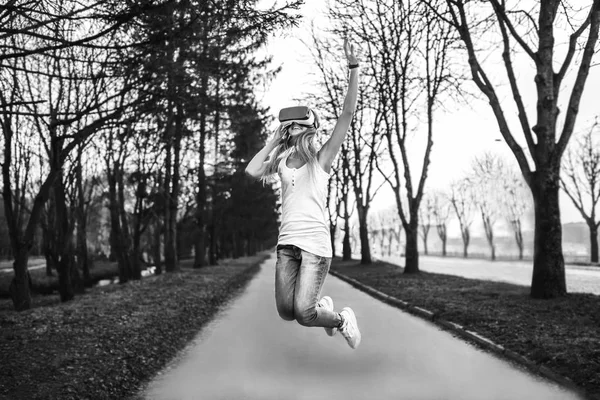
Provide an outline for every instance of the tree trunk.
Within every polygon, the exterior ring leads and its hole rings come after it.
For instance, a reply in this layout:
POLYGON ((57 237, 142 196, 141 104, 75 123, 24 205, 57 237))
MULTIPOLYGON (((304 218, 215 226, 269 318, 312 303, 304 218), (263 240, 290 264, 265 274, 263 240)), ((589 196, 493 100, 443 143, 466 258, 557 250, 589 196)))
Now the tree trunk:
POLYGON ((361 247, 361 264, 371 264, 372 262, 370 247, 369 238, 367 217, 368 215, 368 208, 357 204, 358 217, 359 225, 359 232, 361 247))
POLYGON ((172 150, 170 126, 167 126, 167 142, 165 148, 166 155, 165 158, 165 171, 164 188, 163 190, 164 196, 164 253, 165 271, 170 272, 173 267, 169 262, 171 259, 170 251, 172 250, 171 246, 168 244, 172 242, 171 236, 171 232, 169 228, 169 222, 171 218, 170 195, 171 190, 170 188, 172 177, 171 171, 172 169, 172 150))
POLYGON ((214 205, 212 208, 212 214, 211 218, 212 220, 209 228, 210 232, 209 255, 209 265, 217 265, 217 236, 216 221, 214 221, 215 216, 214 215, 214 205))
MULTIPOLYGON (((177 246, 177 227, 178 189, 176 188, 178 185, 178 174, 174 173, 172 182, 173 190, 166 205, 170 209, 168 221, 166 218, 165 221, 165 232, 169 232, 165 236, 165 260, 166 270, 169 272, 179 271, 178 265, 177 246)), ((178 162, 174 162, 173 165, 174 170, 179 168, 178 162)))
MULTIPOLYGON (((215 98, 214 103, 215 107, 214 128, 213 132, 215 145, 214 149, 215 153, 215 168, 213 174, 213 180, 210 212, 209 221, 210 219, 209 232, 210 236, 209 251, 209 265, 217 265, 217 252, 218 230, 217 226, 218 222, 217 209, 218 179, 217 168, 219 161, 219 144, 220 122, 220 106, 221 101, 220 97, 221 77, 217 69, 217 78, 215 88, 215 98)), ((220 58, 220 52, 218 47, 217 50, 217 58, 220 58)))
POLYGON ((119 283, 123 284, 127 282, 131 276, 130 269, 130 261, 128 255, 128 250, 122 236, 121 220, 121 216, 117 185, 118 185, 120 171, 119 170, 120 166, 115 162, 112 168, 108 171, 107 176, 109 187, 109 206, 111 226, 111 238, 114 247, 112 251, 118 263, 119 283))
POLYGON ((164 219, 164 259, 166 272, 172 272, 176 271, 177 265, 175 261, 176 241, 175 233, 173 231, 173 227, 172 220, 176 218, 176 217, 173 213, 172 201, 173 203, 171 185, 175 184, 174 180, 173 165, 174 163, 172 154, 173 150, 172 139, 173 135, 171 126, 167 126, 167 130, 168 142, 166 148, 165 169, 166 171, 164 185, 165 200, 164 219))
POLYGON ((523 246, 521 243, 519 246, 519 260, 523 261, 523 246))
POLYGON ((533 270, 531 290, 531 297, 541 299, 558 297, 566 294, 566 287, 564 263, 562 248, 562 230, 559 203, 559 194, 558 173, 537 171, 532 178, 531 187, 534 201, 535 215, 534 254, 533 270))
POLYGON ((350 235, 350 225, 349 221, 350 217, 349 216, 347 203, 343 203, 345 204, 344 209, 345 207, 344 216, 344 234, 342 248, 342 259, 345 261, 351 260, 352 256, 352 249, 350 235))
POLYGON ((385 243, 386 237, 384 233, 384 231, 382 228, 381 233, 381 234, 379 242, 379 253, 382 257, 384 255, 385 243))
POLYGON ((82 148, 79 148, 79 151, 77 161, 76 179, 77 185, 77 194, 78 198, 76 207, 77 229, 77 261, 83 273, 83 278, 86 283, 91 281, 88 259, 86 223, 85 200, 81 160, 82 152, 82 148))
POLYGON ((65 187, 61 171, 59 173, 52 190, 55 208, 55 216, 53 229, 56 237, 54 241, 55 246, 53 249, 59 280, 59 290, 61 301, 64 302, 72 300, 75 294, 72 268, 77 267, 73 264, 71 239, 72 223, 70 225, 66 201, 65 187))
POLYGON ((511 221, 513 228, 515 236, 515 240, 518 247, 519 255, 519 260, 523 260, 523 247, 524 249, 522 232, 520 220, 516 219, 518 220, 511 221))
MULTIPOLYGON (((199 155, 198 176, 198 191, 196 199, 196 223, 198 230, 195 245, 195 251, 194 268, 200 268, 205 265, 206 251, 206 220, 205 216, 206 202, 206 172, 204 168, 205 160, 207 131, 206 122, 206 110, 203 105, 200 114, 200 119, 199 128, 200 134, 198 154, 199 155)), ((207 77, 201 78, 201 87, 204 91, 208 84, 207 77)))
POLYGON ((405 254, 405 266, 404 273, 418 273, 419 269, 418 238, 418 223, 413 223, 410 225, 404 227, 406 237, 405 254))
POLYGON ((109 262, 114 262, 118 260, 117 253, 117 249, 116 238, 115 238, 113 230, 111 229, 109 234, 109 238, 110 252, 108 258, 109 262))
POLYGON ((439 237, 442 242, 442 255, 444 258, 447 254, 447 250, 446 252, 447 246, 447 234, 446 225, 444 224, 438 224, 436 228, 439 237))
POLYGON ((122 257, 127 266, 126 270, 128 275, 128 280, 132 279, 134 274, 133 270, 134 268, 133 264, 132 241, 129 223, 125 209, 124 185, 124 176, 125 172, 122 166, 118 171, 117 178, 118 176, 118 199, 117 203, 120 222, 119 238, 121 248, 120 249, 122 253, 122 257))
POLYGON ((467 229, 463 229, 461 233, 463 241, 463 256, 464 258, 468 258, 468 248, 470 240, 470 234, 467 227, 467 229))
MULTIPOLYGON (((57 171, 51 170, 35 198, 31 210, 28 223, 24 233, 22 233, 17 225, 15 216, 13 212, 12 195, 10 183, 10 172, 8 163, 5 162, 2 166, 3 184, 3 196, 5 211, 6 221, 8 225, 11 242, 11 248, 15 258, 13 265, 15 276, 12 280, 9 289, 14 308, 17 311, 28 310, 31 306, 31 282, 29 273, 27 268, 29 253, 34 241, 36 229, 39 223, 41 217, 43 205, 47 200, 52 186, 57 175, 57 171)), ((11 160, 9 149, 5 149, 5 160, 11 160)))
POLYGON ((72 280, 71 266, 68 259, 69 258, 61 257, 57 264, 57 269, 59 281, 59 291, 61 302, 65 302, 69 301, 73 299, 75 294, 73 289, 72 280))
POLYGON ((46 220, 41 224, 42 232, 42 249, 46 263, 46 276, 53 276, 53 269, 56 270, 56 266, 55 266, 52 258, 51 249, 51 240, 49 236, 50 234, 48 227, 48 217, 46 216, 42 218, 46 220))
MULTIPOLYGON (((491 260, 494 261, 496 260, 496 257, 494 239, 493 232, 491 231, 487 232, 486 233, 487 238, 491 253, 491 260)), ((492 227, 488 228, 491 229, 491 228, 492 227)))
POLYGON ((146 178, 141 176, 137 183, 136 194, 136 200, 134 208, 132 228, 133 244, 131 260, 132 268, 132 279, 136 280, 140 280, 142 276, 141 271, 141 251, 140 247, 141 243, 141 237, 144 229, 141 225, 145 222, 144 203, 143 197, 146 193, 146 178))
POLYGON ((335 237, 336 226, 332 224, 330 224, 330 239, 332 250, 332 257, 334 257, 335 259, 336 253, 336 248, 335 244, 336 236, 335 237))
MULTIPOLYGON (((87 239, 85 222, 83 222, 82 225, 78 224, 77 241, 77 245, 78 263, 83 273, 83 278, 86 283, 91 281, 91 278, 89 264, 89 260, 87 248, 87 239)), ((82 218, 85 219, 85 217, 82 218)))
POLYGON ((488 218, 482 210, 482 219, 486 236, 487 241, 490 248, 491 256, 491 260, 494 261, 496 260, 494 237, 493 224, 490 218, 488 218))
POLYGON ((158 275, 162 273, 161 250, 161 236, 160 221, 160 217, 157 216, 153 231, 153 240, 154 244, 153 249, 153 258, 155 269, 155 274, 158 275))
POLYGON ((142 276, 141 271, 140 258, 141 260, 140 247, 141 235, 141 231, 139 227, 136 227, 136 230, 134 232, 133 243, 133 247, 131 259, 132 267, 132 274, 131 278, 135 280, 140 280, 142 276))
POLYGON ((9 290, 15 311, 21 311, 29 309, 31 306, 31 279, 27 267, 29 254, 27 249, 23 246, 15 254, 15 259, 13 264, 13 268, 15 275, 11 281, 9 290))
POLYGON ((424 255, 428 255, 428 247, 427 245, 428 231, 424 231, 423 234, 424 255))
MULTIPOLYGON (((195 245, 195 249, 194 268, 202 268, 206 263, 206 236, 204 226, 198 226, 198 232, 196 238, 195 245)), ((201 219, 201 223, 203 223, 201 219)))
POLYGON ((74 255, 74 251, 69 249, 70 256, 68 257, 68 261, 71 265, 70 271, 71 273, 71 280, 73 288, 75 294, 85 294, 85 284, 82 278, 74 255))
POLYGON ((594 225, 594 221, 593 220, 589 226, 590 230, 590 246, 591 252, 590 250, 591 255, 590 260, 593 263, 597 263, 599 259, 598 235, 598 227, 594 225))
POLYGON ((350 218, 348 206, 348 198, 346 193, 344 199, 344 231, 344 235, 342 245, 342 259, 345 261, 351 260, 352 256, 352 250, 350 234, 350 221, 349 223, 350 218))

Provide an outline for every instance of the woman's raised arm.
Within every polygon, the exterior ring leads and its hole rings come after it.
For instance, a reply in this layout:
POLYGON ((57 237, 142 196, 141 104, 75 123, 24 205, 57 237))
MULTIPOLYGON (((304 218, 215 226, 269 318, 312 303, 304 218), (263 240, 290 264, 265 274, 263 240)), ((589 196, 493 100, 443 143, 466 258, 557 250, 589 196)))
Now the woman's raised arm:
POLYGON ((273 149, 278 145, 281 140, 282 134, 282 130, 280 126, 275 133, 274 137, 256 154, 248 164, 245 170, 246 174, 256 179, 260 179, 262 176, 267 166, 266 160, 273 149))
POLYGON ((359 73, 358 69, 358 60, 355 53, 355 45, 346 39, 344 41, 344 50, 350 69, 350 74, 348 91, 345 98, 342 111, 339 116, 332 134, 328 140, 323 146, 319 152, 319 162, 322 168, 327 172, 329 172, 332 164, 345 138, 355 111, 357 98, 359 73))

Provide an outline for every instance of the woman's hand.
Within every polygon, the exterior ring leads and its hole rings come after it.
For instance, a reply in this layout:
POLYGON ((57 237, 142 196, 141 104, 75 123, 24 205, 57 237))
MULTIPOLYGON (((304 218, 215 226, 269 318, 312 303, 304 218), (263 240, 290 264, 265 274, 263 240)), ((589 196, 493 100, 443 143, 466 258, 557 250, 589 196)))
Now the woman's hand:
POLYGON ((354 64, 358 64, 358 59, 356 55, 356 47, 354 43, 349 42, 347 38, 345 38, 344 41, 344 49, 347 60, 350 65, 354 64))
POLYGON ((272 139, 271 140, 271 144, 274 146, 278 145, 282 140, 285 132, 285 129, 282 128, 282 125, 279 125, 276 130, 272 139))

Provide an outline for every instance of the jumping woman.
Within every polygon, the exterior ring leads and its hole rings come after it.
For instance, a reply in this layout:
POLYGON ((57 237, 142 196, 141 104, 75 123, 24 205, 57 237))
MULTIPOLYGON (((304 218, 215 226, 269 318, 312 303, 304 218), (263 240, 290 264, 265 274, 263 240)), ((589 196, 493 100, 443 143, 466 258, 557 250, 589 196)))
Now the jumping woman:
POLYGON ((333 336, 339 330, 351 348, 355 349, 360 344, 361 336, 353 310, 347 306, 338 313, 334 311, 333 300, 327 295, 319 300, 322 287, 329 270, 332 258, 331 237, 326 215, 327 186, 332 164, 345 138, 356 107, 358 80, 359 76, 355 45, 344 40, 344 49, 350 71, 349 86, 342 110, 331 136, 317 152, 315 145, 315 137, 319 128, 319 120, 315 111, 303 106, 284 108, 279 113, 280 124, 273 138, 255 155, 246 168, 246 173, 256 179, 265 180, 277 173, 281 181, 281 193, 282 213, 278 239, 275 284, 276 307, 281 318, 290 321, 295 320, 303 326, 324 327, 329 336, 333 336))

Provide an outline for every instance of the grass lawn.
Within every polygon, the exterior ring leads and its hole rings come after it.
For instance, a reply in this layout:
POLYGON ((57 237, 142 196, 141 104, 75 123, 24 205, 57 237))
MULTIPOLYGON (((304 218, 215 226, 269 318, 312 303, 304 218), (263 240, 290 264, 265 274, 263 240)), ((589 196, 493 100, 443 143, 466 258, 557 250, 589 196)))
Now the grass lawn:
POLYGON ((192 261, 181 262, 181 272, 148 277, 122 285, 116 284, 88 289, 85 295, 77 296, 72 302, 60 303, 58 295, 34 296, 32 309, 19 313, 13 311, 11 299, 0 300, 0 399, 122 399, 135 395, 140 386, 150 379, 189 342, 226 302, 241 291, 258 270, 258 266, 270 253, 262 253, 256 256, 223 261, 221 265, 196 270, 191 268, 192 261))
POLYGON ((561 298, 549 300, 536 300, 529 297, 529 288, 511 284, 462 278, 455 276, 422 272, 415 275, 405 275, 401 267, 383 262, 364 265, 355 260, 344 262, 336 258, 332 264, 332 270, 353 278, 386 294, 435 313, 436 317, 462 325, 468 330, 476 332, 513 351, 570 379, 591 394, 600 395, 600 295, 573 293, 561 298))

